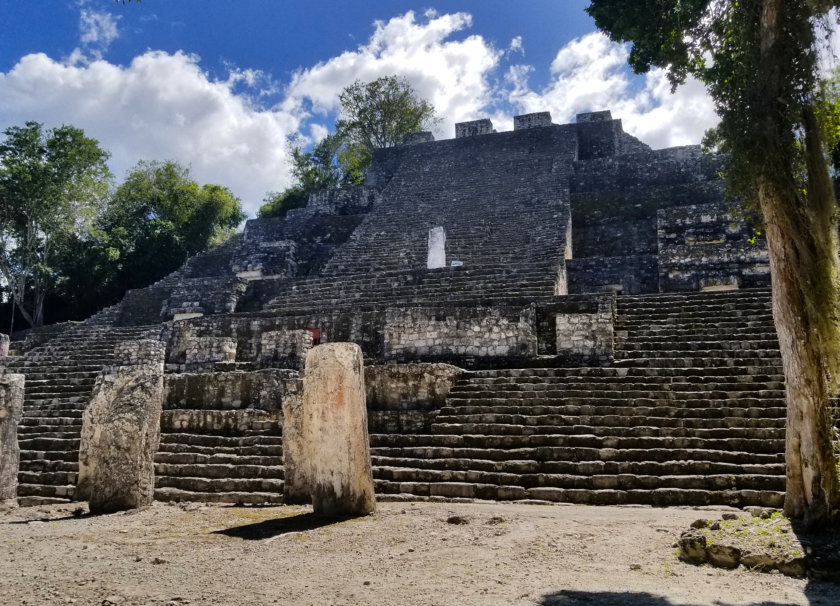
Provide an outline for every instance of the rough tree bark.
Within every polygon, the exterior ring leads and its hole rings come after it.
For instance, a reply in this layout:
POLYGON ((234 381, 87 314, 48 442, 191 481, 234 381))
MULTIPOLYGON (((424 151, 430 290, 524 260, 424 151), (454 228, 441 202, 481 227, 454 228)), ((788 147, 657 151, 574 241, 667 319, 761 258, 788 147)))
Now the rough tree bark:
POLYGON ((828 524, 840 505, 835 458, 833 453, 830 402, 837 386, 836 368, 838 340, 838 272, 836 206, 815 116, 811 107, 803 107, 808 190, 801 192, 789 161, 785 161, 785 125, 779 121, 773 107, 777 102, 782 75, 775 47, 782 21, 780 0, 763 0, 760 27, 761 44, 760 67, 757 80, 763 107, 757 108, 763 118, 763 136, 764 169, 757 179, 759 202, 766 227, 773 291, 773 314, 782 356, 786 383, 787 422, 786 429, 786 515, 804 520, 806 526, 815 527, 828 524))

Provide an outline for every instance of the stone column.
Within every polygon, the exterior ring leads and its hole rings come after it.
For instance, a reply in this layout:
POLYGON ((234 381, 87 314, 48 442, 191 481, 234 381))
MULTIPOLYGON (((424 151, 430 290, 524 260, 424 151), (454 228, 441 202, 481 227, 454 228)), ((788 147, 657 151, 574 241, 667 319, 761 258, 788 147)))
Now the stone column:
POLYGON ((436 227, 429 230, 428 239, 428 246, 427 269, 441 268, 446 266, 446 260, 445 247, 446 237, 444 227, 436 227))
POLYGON ((287 382, 284 397, 282 403, 282 419, 284 482, 284 503, 289 504, 306 504, 311 503, 309 484, 307 480, 306 463, 303 429, 303 381, 296 379, 287 382))
POLYGON ((97 379, 91 400, 84 413, 79 458, 79 476, 75 497, 88 500, 91 513, 101 514, 151 505, 154 498, 154 456, 158 448, 164 387, 163 382, 163 347, 161 343, 140 341, 117 348, 124 355, 132 355, 128 365, 107 368, 97 379))
POLYGON ((303 427, 306 470, 315 514, 336 516, 347 515, 367 515, 376 509, 369 446, 362 354, 359 346, 351 343, 331 343, 315 347, 307 353, 304 381, 303 427))
POLYGON ((18 426, 22 417, 23 407, 25 377, 21 374, 0 374, 0 503, 17 498, 18 473, 20 453, 17 434, 18 426))
POLYGON ((10 343, 10 339, 9 335, 4 334, 0 332, 0 360, 8 356, 9 349, 10 343))

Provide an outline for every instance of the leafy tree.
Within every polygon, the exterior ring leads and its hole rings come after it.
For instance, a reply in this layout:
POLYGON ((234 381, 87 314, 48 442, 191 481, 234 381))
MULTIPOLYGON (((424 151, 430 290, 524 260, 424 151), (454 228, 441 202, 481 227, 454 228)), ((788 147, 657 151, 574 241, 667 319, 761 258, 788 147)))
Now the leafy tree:
POLYGON ((272 217, 283 217, 292 209, 305 207, 307 205, 309 194, 300 187, 293 187, 280 192, 269 192, 263 200, 264 204, 260 208, 258 212, 258 216, 263 218, 272 217))
POLYGON ((375 149, 400 145, 406 134, 430 128, 436 122, 434 106, 419 97, 406 79, 393 75, 379 78, 371 82, 365 83, 358 81, 344 89, 339 97, 341 118, 336 125, 336 132, 346 145, 355 149, 354 154, 358 155, 364 153, 371 154, 375 149))
POLYGON ((840 499, 836 462, 832 447, 831 398, 837 394, 840 375, 840 318, 838 311, 837 207, 827 166, 823 126, 819 121, 820 91, 817 58, 818 31, 829 9, 840 3, 819 0, 592 0, 587 12, 613 40, 633 42, 629 62, 639 74, 655 66, 665 68, 674 87, 692 74, 704 82, 716 105, 721 122, 709 140, 728 154, 727 182, 731 191, 759 208, 766 228, 773 289, 773 313, 784 363, 788 416, 786 436, 786 513, 813 527, 829 523, 836 516, 840 499))
POLYGON ((405 79, 394 76, 387 76, 368 83, 356 82, 343 90, 339 97, 342 117, 336 124, 335 132, 316 143, 310 152, 303 151, 299 138, 295 137, 290 140, 290 152, 295 185, 287 190, 268 193, 259 212, 259 217, 284 216, 289 209, 305 206, 310 194, 320 189, 330 189, 361 184, 375 149, 399 145, 406 134, 429 128, 436 122, 434 108, 426 101, 418 98, 417 94, 405 79))
POLYGON ((217 185, 200 185, 192 179, 188 169, 172 161, 160 162, 139 162, 118 188, 97 226, 100 240, 96 254, 112 261, 114 287, 121 293, 128 289, 145 286, 161 278, 183 264, 187 258, 227 239, 245 217, 239 200, 227 188, 217 185))
POLYGON ((108 189, 111 176, 105 163, 109 154, 101 149, 96 140, 86 137, 81 130, 68 125, 45 131, 40 123, 29 121, 22 127, 12 126, 4 131, 5 139, 0 145, 0 273, 22 317, 32 326, 41 326, 44 320, 44 305, 47 295, 55 288, 57 277, 56 264, 69 240, 88 230, 108 189))

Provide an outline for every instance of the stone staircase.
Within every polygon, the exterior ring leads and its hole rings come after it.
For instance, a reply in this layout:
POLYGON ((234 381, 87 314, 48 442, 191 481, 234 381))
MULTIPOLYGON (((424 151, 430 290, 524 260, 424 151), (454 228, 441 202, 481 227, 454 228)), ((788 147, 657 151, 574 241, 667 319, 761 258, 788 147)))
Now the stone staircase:
POLYGON ((115 363, 114 348, 120 341, 137 339, 151 327, 117 328, 82 324, 11 360, 8 365, 10 371, 26 375, 24 411, 19 431, 21 455, 19 475, 18 500, 22 506, 71 501, 74 495, 78 469, 78 455, 83 411, 89 402, 97 376, 104 366, 115 363))
POLYGON ((769 291, 751 291, 633 296, 619 297, 615 362, 611 367, 506 369, 469 372, 456 384, 427 435, 372 435, 371 444, 378 492, 457 498, 528 499, 595 504, 638 503, 660 505, 717 504, 781 506, 784 488, 784 382, 772 321, 769 291))
POLYGON ((282 502, 283 481, 281 424, 277 413, 250 410, 236 411, 173 409, 164 411, 161 421, 161 443, 155 458, 155 499, 163 501, 187 501, 260 504, 282 502), (208 426, 206 419, 212 419, 208 426))
POLYGON ((467 303, 479 300, 502 302, 506 300, 521 299, 533 300, 554 295, 557 264, 542 261, 527 263, 523 262, 507 265, 496 264, 473 267, 387 271, 372 273, 368 272, 338 276, 327 276, 289 281, 278 281, 277 289, 271 293, 272 299, 263 308, 274 311, 287 311, 297 309, 333 309, 343 307, 389 305, 406 306, 438 303, 443 300, 452 303, 467 303))

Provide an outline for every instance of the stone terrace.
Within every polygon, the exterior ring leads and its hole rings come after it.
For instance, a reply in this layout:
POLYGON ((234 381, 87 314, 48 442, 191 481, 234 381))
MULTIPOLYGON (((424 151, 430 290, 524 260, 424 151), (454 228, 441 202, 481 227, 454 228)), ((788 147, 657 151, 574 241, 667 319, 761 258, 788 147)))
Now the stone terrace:
POLYGON ((576 124, 554 125, 547 113, 516 117, 514 131, 496 133, 488 120, 458 125, 456 139, 437 141, 420 132, 403 146, 377 151, 363 187, 313 195, 308 206, 279 219, 251 219, 242 234, 199 256, 153 286, 129 292, 121 303, 80 324, 37 331, 14 346, 6 366, 27 375, 25 417, 21 427, 20 501, 25 504, 73 498, 81 416, 98 372, 115 360, 114 345, 124 339, 158 338, 168 346, 162 436, 156 459, 158 499, 257 503, 283 501, 282 401, 300 394, 301 362, 312 342, 352 341, 361 345, 367 363, 400 370, 368 404, 376 490, 393 498, 462 497, 604 503, 779 505, 783 489, 784 383, 770 311, 766 249, 745 223, 731 214, 716 174, 720 159, 703 156, 697 146, 653 151, 626 133, 607 111, 579 115, 576 124), (447 266, 426 268, 428 232, 443 227, 447 266), (426 374, 424 363, 448 363, 440 376, 426 374))

